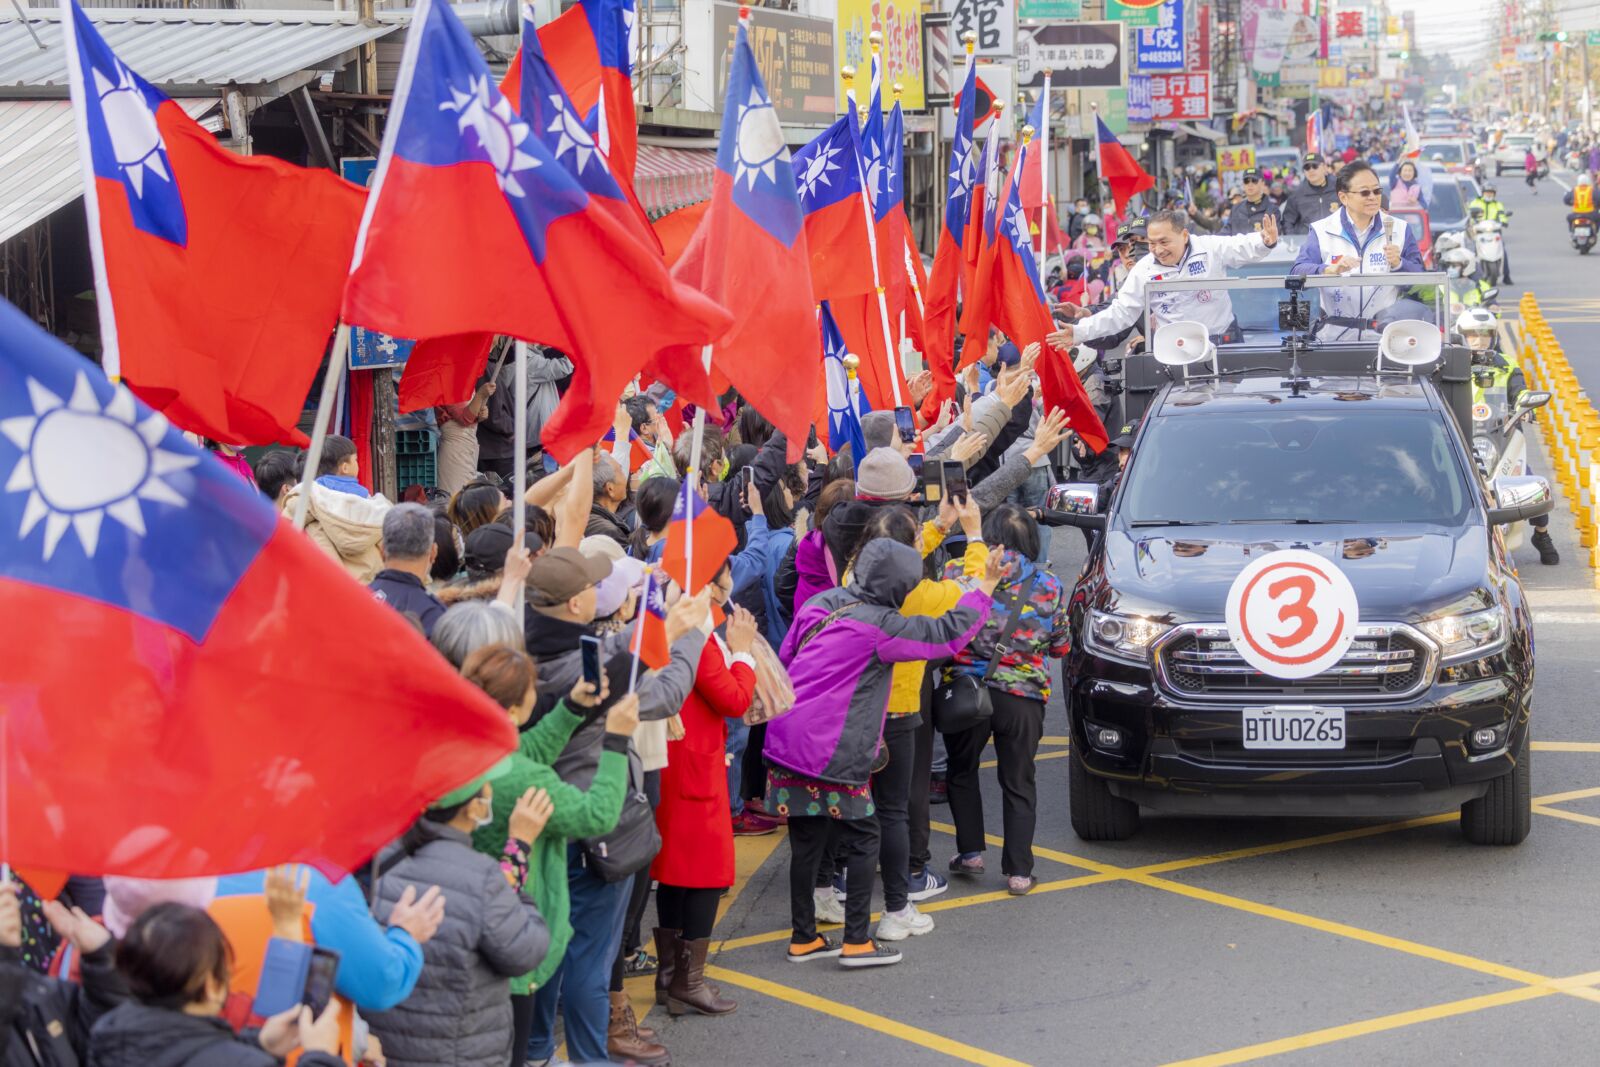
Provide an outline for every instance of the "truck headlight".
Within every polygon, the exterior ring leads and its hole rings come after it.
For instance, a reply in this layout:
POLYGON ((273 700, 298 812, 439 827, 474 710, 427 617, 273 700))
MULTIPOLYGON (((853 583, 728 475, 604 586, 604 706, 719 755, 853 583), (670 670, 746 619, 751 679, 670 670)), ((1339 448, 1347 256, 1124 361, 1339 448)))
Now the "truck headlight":
POLYGON ((1507 627, 1503 608, 1496 606, 1486 610, 1449 615, 1422 622, 1420 627, 1440 644, 1443 663, 1486 656, 1497 651, 1506 644, 1507 627))
POLYGON ((1091 609, 1085 629, 1086 646, 1104 656, 1141 665, 1148 665, 1150 646, 1172 628, 1170 624, 1135 615, 1127 615, 1091 609))

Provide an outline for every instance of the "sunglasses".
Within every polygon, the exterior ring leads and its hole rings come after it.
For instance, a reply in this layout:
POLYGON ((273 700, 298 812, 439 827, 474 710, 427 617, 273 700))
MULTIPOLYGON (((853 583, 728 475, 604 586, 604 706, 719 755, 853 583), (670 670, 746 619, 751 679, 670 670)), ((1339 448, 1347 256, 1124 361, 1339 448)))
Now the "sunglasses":
POLYGON ((1363 189, 1353 189, 1348 191, 1348 195, 1363 197, 1376 197, 1381 195, 1381 189, 1377 187, 1363 189))

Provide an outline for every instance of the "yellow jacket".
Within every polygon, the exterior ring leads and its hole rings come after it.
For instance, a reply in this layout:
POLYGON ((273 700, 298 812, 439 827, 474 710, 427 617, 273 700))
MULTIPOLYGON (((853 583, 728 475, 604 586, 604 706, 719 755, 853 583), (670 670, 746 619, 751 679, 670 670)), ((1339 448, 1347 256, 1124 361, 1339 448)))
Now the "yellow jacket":
MULTIPOLYGON (((966 590, 960 582, 953 580, 931 580, 925 579, 912 590, 901 609, 901 614, 908 617, 917 616, 938 617, 952 610, 966 590)), ((921 692, 927 661, 896 663, 892 671, 891 691, 887 707, 888 716, 909 715, 921 709, 921 692)), ((987 545, 980 541, 969 541, 963 559, 963 574, 970 579, 981 578, 986 571, 989 553, 987 545)), ((944 541, 944 534, 930 521, 923 526, 923 546, 925 554, 931 554, 944 541)))

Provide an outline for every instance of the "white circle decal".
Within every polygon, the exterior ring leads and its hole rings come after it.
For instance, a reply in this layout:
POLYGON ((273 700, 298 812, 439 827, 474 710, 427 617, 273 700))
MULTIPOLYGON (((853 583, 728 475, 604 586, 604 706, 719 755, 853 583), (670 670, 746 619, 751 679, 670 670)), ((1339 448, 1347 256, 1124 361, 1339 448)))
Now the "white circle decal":
POLYGON ((1359 621, 1356 595, 1350 581, 1335 564, 1311 552, 1297 549, 1272 552, 1252 562, 1239 573, 1230 589, 1226 605, 1226 624, 1235 650, 1250 665, 1270 676, 1288 679, 1304 679, 1320 673, 1335 665, 1351 646, 1359 621))

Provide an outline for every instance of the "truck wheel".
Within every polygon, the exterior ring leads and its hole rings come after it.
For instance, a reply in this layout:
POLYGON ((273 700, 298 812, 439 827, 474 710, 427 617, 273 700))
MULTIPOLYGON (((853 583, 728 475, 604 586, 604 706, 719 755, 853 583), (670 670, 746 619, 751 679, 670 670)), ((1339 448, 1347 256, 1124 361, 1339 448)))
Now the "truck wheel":
POLYGON ((1470 843, 1485 845, 1517 845, 1525 839, 1531 829, 1531 775, 1529 734, 1527 730, 1517 751, 1515 767, 1510 772, 1492 781, 1486 794, 1462 805, 1460 819, 1463 834, 1470 843))
POLYGON ((1137 830, 1140 816, 1137 804, 1112 795, 1105 781, 1091 774, 1075 753, 1070 756, 1069 782, 1070 816, 1074 831, 1079 838, 1086 841, 1120 841, 1131 837, 1137 830))

